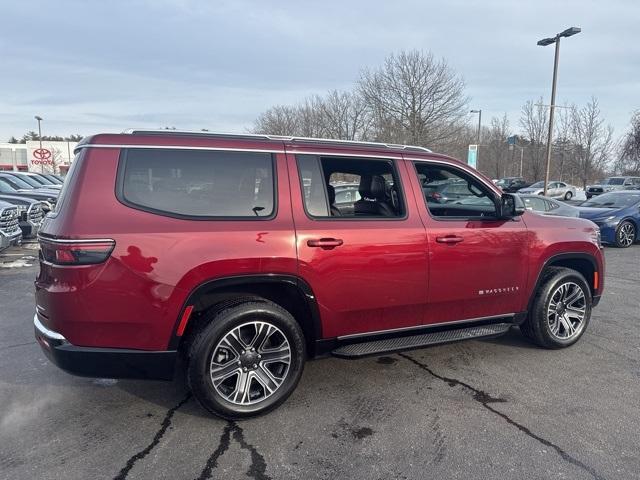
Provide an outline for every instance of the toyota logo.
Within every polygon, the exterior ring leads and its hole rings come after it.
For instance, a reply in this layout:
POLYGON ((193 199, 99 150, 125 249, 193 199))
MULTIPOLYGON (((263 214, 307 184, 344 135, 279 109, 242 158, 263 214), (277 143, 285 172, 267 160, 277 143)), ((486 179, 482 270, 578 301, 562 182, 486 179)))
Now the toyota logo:
POLYGON ((51 158, 51 151, 47 149, 41 148, 39 148, 34 150, 33 155, 36 159, 41 160, 47 160, 51 158))

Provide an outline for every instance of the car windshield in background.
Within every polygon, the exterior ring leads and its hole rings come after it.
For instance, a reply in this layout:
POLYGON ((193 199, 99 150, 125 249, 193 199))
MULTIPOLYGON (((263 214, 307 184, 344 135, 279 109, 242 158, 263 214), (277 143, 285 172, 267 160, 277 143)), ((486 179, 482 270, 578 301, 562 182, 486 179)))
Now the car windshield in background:
POLYGON ((623 185, 625 180, 624 178, 607 178, 601 183, 604 185, 623 185))
POLYGON ((543 188, 544 186, 544 182, 540 181, 533 184, 529 187, 527 188, 543 188))
POLYGON ((640 193, 607 193, 593 198, 581 204, 580 206, 610 208, 622 208, 631 206, 640 202, 640 193))

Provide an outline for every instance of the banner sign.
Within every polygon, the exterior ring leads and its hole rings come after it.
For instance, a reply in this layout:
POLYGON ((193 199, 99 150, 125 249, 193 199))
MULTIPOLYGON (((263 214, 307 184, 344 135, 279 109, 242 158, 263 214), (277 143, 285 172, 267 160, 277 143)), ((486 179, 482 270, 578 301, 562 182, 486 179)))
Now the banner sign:
POLYGON ((477 155, 478 145, 469 145, 468 154, 468 160, 467 158, 468 165, 474 168, 477 168, 477 155))

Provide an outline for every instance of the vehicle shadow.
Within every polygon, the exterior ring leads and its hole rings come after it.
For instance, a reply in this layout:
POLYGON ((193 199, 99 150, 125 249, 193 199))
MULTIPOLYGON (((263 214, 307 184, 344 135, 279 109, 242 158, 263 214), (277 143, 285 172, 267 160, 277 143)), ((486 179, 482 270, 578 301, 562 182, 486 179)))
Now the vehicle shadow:
POLYGON ((513 347, 528 349, 534 349, 536 350, 541 348, 526 339, 518 327, 513 327, 505 334, 497 337, 481 340, 479 341, 486 343, 490 343, 498 345, 507 345, 513 347))
MULTIPOLYGON (((185 399, 189 394, 189 390, 184 372, 184 366, 180 365, 176 370, 176 375, 173 381, 169 382, 130 380, 118 380, 117 387, 130 395, 136 397, 145 402, 151 403, 168 410, 173 408, 185 399)), ((479 342, 503 346, 527 349, 536 349, 540 348, 529 342, 523 337, 518 328, 513 327, 505 334, 499 337, 481 340, 479 342)), ((187 415, 210 420, 225 421, 212 415, 199 405, 192 396, 189 401, 180 408, 180 412, 187 415)), ((354 363, 345 360, 345 365, 356 365, 358 361, 354 363)), ((331 386, 324 385, 317 387, 332 390, 331 386)), ((387 375, 382 369, 379 375, 387 375)), ((318 362, 325 361, 319 358, 318 362)))

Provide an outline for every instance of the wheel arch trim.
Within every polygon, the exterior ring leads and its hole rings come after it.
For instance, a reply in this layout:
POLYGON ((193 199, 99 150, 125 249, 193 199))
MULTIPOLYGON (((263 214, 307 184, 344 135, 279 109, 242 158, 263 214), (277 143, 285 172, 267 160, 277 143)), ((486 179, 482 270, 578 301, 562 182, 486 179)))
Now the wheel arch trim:
MULTIPOLYGON (((537 292, 538 292, 542 278, 542 274, 547 267, 552 266, 557 262, 565 260, 585 260, 589 261, 593 268, 594 272, 598 272, 600 276, 604 273, 599 268, 596 258, 590 254, 582 252, 567 252, 553 255, 547 258, 543 263, 537 274, 536 281, 530 295, 527 305, 527 311, 530 311, 537 292)), ((593 290, 593 279, 585 278, 592 291, 592 297, 595 293, 593 290)))
POLYGON ((299 277, 291 274, 261 273, 214 278, 206 280, 195 286, 190 292, 183 303, 176 318, 173 326, 170 340, 168 344, 168 349, 177 349, 183 337, 177 334, 181 319, 188 307, 194 305, 203 294, 219 289, 234 287, 285 284, 297 289, 300 299, 309 313, 309 319, 314 338, 308 339, 312 342, 322 339, 322 326, 318 303, 311 287, 306 281, 299 277))

